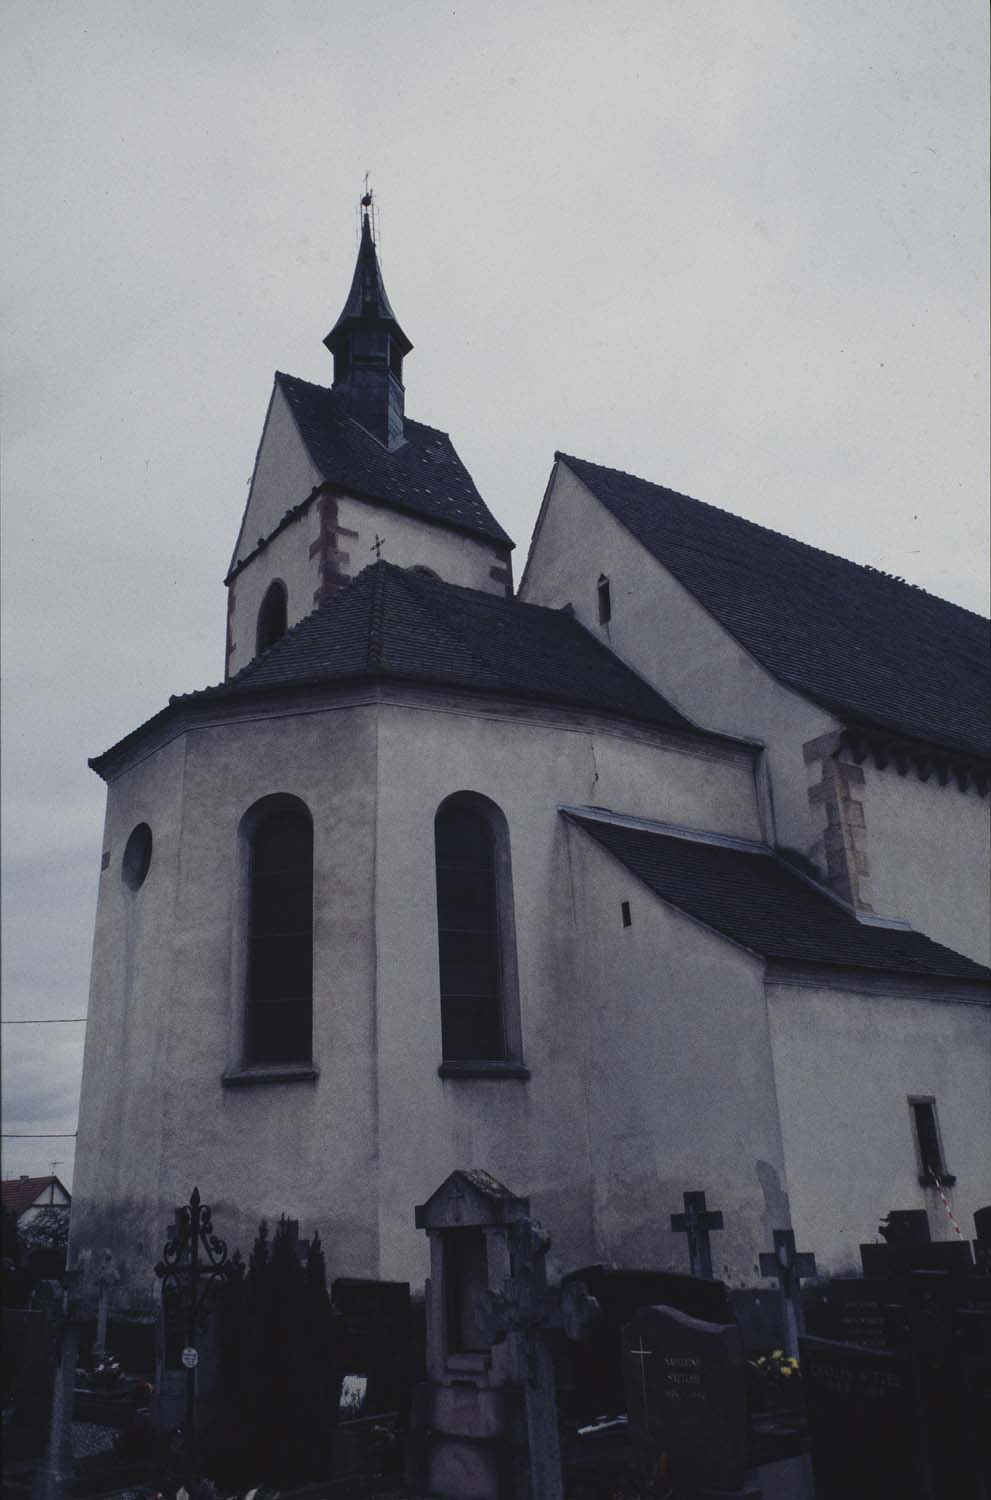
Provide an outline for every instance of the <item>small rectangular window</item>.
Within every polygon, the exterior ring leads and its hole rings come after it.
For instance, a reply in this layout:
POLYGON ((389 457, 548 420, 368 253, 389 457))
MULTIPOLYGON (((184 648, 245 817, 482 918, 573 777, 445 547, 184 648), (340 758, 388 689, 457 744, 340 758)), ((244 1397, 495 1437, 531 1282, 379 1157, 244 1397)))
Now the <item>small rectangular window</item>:
POLYGON ((608 623, 611 618, 611 602, 610 583, 606 575, 601 575, 597 584, 598 610, 598 620, 600 624, 608 623))
POLYGON ((629 928, 632 923, 630 904, 628 901, 621 901, 621 910, 622 924, 624 928, 629 928))
POLYGON ((912 1117, 914 1135, 920 1171, 920 1184, 931 1186, 936 1184, 953 1185, 956 1179, 947 1173, 943 1159, 938 1130, 934 1099, 917 1099, 909 1100, 912 1117))

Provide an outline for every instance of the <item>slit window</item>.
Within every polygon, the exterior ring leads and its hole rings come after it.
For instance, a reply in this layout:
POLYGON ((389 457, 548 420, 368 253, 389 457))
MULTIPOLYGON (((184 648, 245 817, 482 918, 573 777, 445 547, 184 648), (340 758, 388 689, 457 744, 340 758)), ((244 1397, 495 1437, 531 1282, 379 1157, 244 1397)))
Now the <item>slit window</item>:
POLYGON ((631 910, 629 901, 621 901, 621 911, 622 927, 629 928, 632 924, 631 910))
POLYGON ((911 1099, 910 1103, 916 1147, 920 1171, 920 1183, 931 1186, 937 1183, 952 1185, 955 1180, 947 1173, 943 1159, 939 1136, 934 1099, 911 1099))
POLYGON ((597 585, 598 620, 601 625, 609 622, 611 618, 611 601, 610 580, 604 575, 600 575, 597 585))

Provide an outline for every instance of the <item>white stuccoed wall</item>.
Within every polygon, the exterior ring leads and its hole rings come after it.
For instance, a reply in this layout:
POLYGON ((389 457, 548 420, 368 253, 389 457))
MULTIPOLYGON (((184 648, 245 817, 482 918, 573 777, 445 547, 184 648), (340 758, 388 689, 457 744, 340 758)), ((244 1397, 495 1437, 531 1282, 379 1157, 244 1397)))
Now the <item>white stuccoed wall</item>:
POLYGON ((911 765, 903 778, 891 763, 882 772, 868 759, 863 766, 865 777, 862 795, 870 873, 871 900, 877 911, 897 914, 937 941, 985 965, 991 964, 991 802, 973 787, 963 793, 952 779, 942 788, 935 776, 923 784, 911 765))
POLYGON ((243 519, 231 563, 237 563, 254 550, 260 539, 268 537, 289 509, 304 501, 323 479, 302 441, 291 407, 277 384, 273 390, 262 433, 243 519))
MULTIPOLYGON (((534 1212, 552 1232, 557 1265, 572 1266, 606 1255, 606 1239, 597 1231, 589 1150, 590 1113, 585 1068, 596 1004, 583 998, 586 979, 572 888, 572 857, 558 802, 595 803, 630 813, 759 837, 751 752, 729 747, 712 761, 664 747, 664 738, 566 723, 546 711, 507 713, 494 708, 469 713, 453 699, 447 704, 400 702, 382 711, 379 734, 377 925, 381 1275, 407 1276, 411 1264, 426 1270, 426 1247, 404 1205, 424 1199, 455 1166, 483 1166, 515 1192, 530 1195, 534 1212), (524 1054, 533 1076, 528 1081, 439 1079, 440 1033, 433 822, 438 803, 457 789, 481 793, 502 808, 510 833, 524 1054)), ((628 1223, 610 1229, 609 1244, 616 1246, 631 1229, 640 1207, 631 1203, 628 1223)), ((621 1068, 612 1086, 618 1096, 626 1086, 621 1068)))
POLYGON ((927 1208, 933 1238, 956 1237, 937 1192, 920 1185, 908 1097, 934 1097, 947 1169, 959 1178, 948 1196, 966 1237, 973 1237, 973 1211, 991 1199, 991 1094, 989 1087, 991 1009, 897 992, 879 994, 877 984, 847 991, 774 982, 768 986, 768 1012, 798 1248, 813 1250, 823 1274, 860 1272, 859 1243, 877 1240, 877 1225, 890 1209, 927 1208))
MULTIPOLYGON (((706 728, 759 739, 767 746, 777 841, 822 863, 822 811, 810 809, 808 789, 821 778, 821 764, 805 765, 803 745, 839 728, 838 720, 780 685, 715 621, 693 596, 626 531, 562 462, 555 467, 535 541, 519 591, 524 600, 558 606, 571 602, 579 619, 689 717, 706 728), (612 620, 599 626, 596 584, 603 572, 611 581, 612 620)), ((880 773, 867 761, 863 794, 871 904, 876 913, 903 918, 938 941, 986 964, 991 950, 988 909, 991 804, 973 789, 964 795, 952 784, 941 788, 935 777, 923 784, 912 770, 902 779, 892 767, 880 773)))
POLYGON ((332 1273, 420 1278, 426 1272, 426 1238, 414 1229, 412 1211, 455 1165, 482 1165, 535 1201, 566 1264, 602 1253, 593 1227, 587 1115, 577 1055, 585 1046, 568 843, 556 803, 593 801, 631 812, 756 837, 758 830, 752 752, 746 747, 704 747, 701 756, 657 733, 547 710, 476 704, 413 689, 379 705, 373 688, 366 704, 331 695, 305 712, 262 715, 189 730, 118 777, 109 790, 109 865, 101 879, 73 1220, 73 1248, 113 1249, 133 1301, 154 1294, 150 1269, 160 1252, 171 1210, 196 1185, 214 1209, 217 1231, 247 1252, 261 1217, 288 1213, 324 1240, 332 1273), (438 803, 460 788, 481 792, 501 806, 510 827, 524 1040, 530 1081, 441 1080, 433 821, 438 803), (236 984, 238 825, 248 807, 271 792, 292 792, 311 808, 315 837, 314 1042, 317 1082, 223 1087, 220 1074, 237 1063, 243 999, 236 984), (140 892, 124 889, 119 865, 127 836, 137 821, 148 821, 155 841, 151 870, 140 892))
POLYGON ((535 540, 520 587, 521 599, 558 608, 571 602, 578 619, 693 721, 708 729, 762 740, 767 747, 778 841, 810 857, 820 830, 809 809, 802 744, 839 726, 833 717, 781 686, 712 617, 684 587, 604 508, 564 463, 556 463, 535 540), (598 623, 597 581, 603 573, 610 579, 612 618, 606 626, 598 623))

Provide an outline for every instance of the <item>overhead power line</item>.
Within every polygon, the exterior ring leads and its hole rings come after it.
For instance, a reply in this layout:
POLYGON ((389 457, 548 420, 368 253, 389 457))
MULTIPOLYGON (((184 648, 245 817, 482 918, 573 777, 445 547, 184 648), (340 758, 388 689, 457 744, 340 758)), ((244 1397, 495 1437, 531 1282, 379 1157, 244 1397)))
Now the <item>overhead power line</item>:
POLYGON ((31 1025, 54 1024, 65 1024, 85 1022, 88 1017, 67 1018, 10 1019, 0 1021, 1 1025, 31 1025))

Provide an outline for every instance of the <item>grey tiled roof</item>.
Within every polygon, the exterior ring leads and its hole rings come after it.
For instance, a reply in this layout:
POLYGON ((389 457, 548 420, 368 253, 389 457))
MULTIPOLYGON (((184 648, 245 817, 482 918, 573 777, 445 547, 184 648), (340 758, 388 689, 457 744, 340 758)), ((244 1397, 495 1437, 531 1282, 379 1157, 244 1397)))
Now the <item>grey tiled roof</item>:
POLYGON ((367 567, 351 585, 303 620, 227 682, 186 698, 224 697, 275 688, 372 676, 398 678, 592 708, 685 730, 695 727, 565 612, 523 603, 498 594, 462 588, 380 561, 367 567))
POLYGON ((606 507, 771 674, 790 687, 834 711, 842 719, 977 756, 991 755, 991 681, 988 622, 979 616, 885 574, 825 552, 712 506, 634 476, 563 454, 557 454, 606 507))
POLYGON ((568 812, 569 816, 657 896, 740 945, 771 959, 957 979, 991 982, 991 971, 915 931, 861 924, 854 915, 804 879, 771 852, 734 848, 568 812))
POLYGON ((405 443, 390 451, 353 420, 331 390, 277 371, 276 382, 289 402, 308 452, 324 480, 357 495, 378 501, 386 505, 510 547, 514 544, 489 511, 446 433, 405 418, 405 443))

